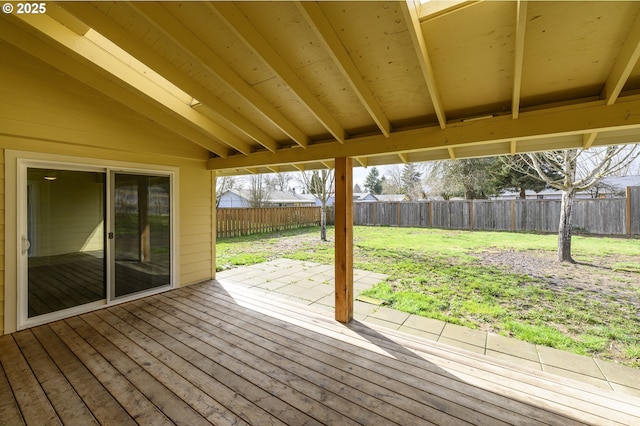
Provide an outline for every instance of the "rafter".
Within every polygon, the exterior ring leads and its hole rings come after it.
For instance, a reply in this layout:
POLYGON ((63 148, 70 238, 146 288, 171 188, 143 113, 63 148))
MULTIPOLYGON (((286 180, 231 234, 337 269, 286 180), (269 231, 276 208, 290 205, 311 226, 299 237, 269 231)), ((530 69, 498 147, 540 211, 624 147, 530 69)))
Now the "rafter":
POLYGON ((510 143, 510 153, 511 155, 515 155, 517 151, 517 140, 511 140, 510 143))
POLYGON ((309 137, 288 120, 271 104, 261 95, 247 83, 213 51, 186 27, 174 18, 172 14, 164 8, 177 6, 170 4, 163 4, 161 8, 156 5, 143 2, 139 2, 131 5, 139 14, 152 23, 167 37, 199 61, 207 70, 215 75, 240 96, 255 107, 260 113, 299 145, 305 148, 309 142, 309 137))
POLYGON ((447 149, 449 157, 451 160, 455 160, 456 158, 456 154, 454 148, 450 147, 447 149))
POLYGON ((354 160, 358 162, 361 166, 366 168, 368 165, 368 159, 365 157, 354 157, 354 160))
POLYGON ((321 161, 321 164, 327 168, 328 169, 332 169, 333 167, 334 161, 330 160, 324 160, 326 161, 321 161))
POLYGON ((267 169, 274 173, 279 173, 281 169, 280 166, 267 166, 267 169))
POLYGON ((135 70, 85 36, 78 34, 47 15, 30 16, 16 15, 5 15, 6 22, 1 25, 1 36, 11 43, 21 40, 18 47, 43 60, 62 71, 117 101, 126 105, 189 140, 222 157, 226 157, 230 151, 228 147, 218 142, 212 134, 218 130, 214 124, 143 74, 135 70), (28 28, 29 36, 17 27, 28 28), (27 44, 26 37, 31 37, 27 44))
POLYGON ((323 44, 342 73, 367 111, 383 134, 388 137, 391 129, 390 124, 382 109, 367 85, 364 81, 360 72, 357 68, 336 32, 318 3, 309 1, 296 2, 298 8, 323 44))
MULTIPOLYGON (((517 140, 520 152, 538 149, 562 149, 582 146, 582 137, 583 133, 600 132, 605 133, 612 130, 640 129, 640 115, 634 112, 640 110, 640 99, 635 99, 608 106, 602 102, 596 102, 586 105, 579 105, 572 108, 562 107, 546 111, 538 111, 522 113, 517 121, 510 116, 500 116, 487 119, 453 124, 443 130, 436 126, 410 130, 395 132, 388 138, 381 136, 366 136, 350 139, 349 144, 340 144, 336 142, 317 143, 304 150, 280 150, 276 153, 255 153, 249 156, 232 156, 225 160, 215 159, 209 160, 209 169, 222 169, 262 164, 287 164, 293 162, 319 161, 337 157, 377 156, 385 154, 396 154, 400 152, 443 151, 445 155, 435 159, 448 158, 448 147, 455 148, 458 158, 463 158, 469 150, 465 147, 480 147, 472 152, 474 156, 509 154, 512 140, 517 140)), ((631 131, 628 136, 618 135, 614 138, 616 143, 636 143, 637 139, 631 131)), ((599 143, 608 143, 607 138, 598 138, 599 143)))
POLYGON ((260 33, 242 13, 234 3, 230 2, 206 3, 228 26, 243 43, 277 74, 290 88, 316 118, 331 134, 338 142, 343 143, 347 137, 347 133, 333 116, 311 92, 295 73, 285 62, 278 53, 263 37, 260 33))
POLYGON ((402 10, 413 45, 416 52, 431 99, 433 105, 438 119, 439 124, 442 129, 446 128, 447 122, 445 111, 442 102, 436 83, 434 74, 424 36, 420 24, 418 13, 412 0, 399 2, 402 10))
POLYGON ((525 38, 525 34, 527 18, 527 11, 528 3, 525 1, 518 0, 516 8, 516 22, 515 37, 514 60, 514 71, 512 97, 512 115, 514 119, 518 118, 520 110, 520 106, 521 88, 523 65, 525 38))
POLYGON ((638 14, 635 19, 624 43, 602 90, 601 98, 606 100, 608 105, 615 103, 625 84, 630 74, 634 68, 640 56, 640 14, 638 14))
POLYGON ((305 164, 292 164, 292 166, 296 169, 301 172, 304 172, 305 170, 305 164))
POLYGON ((397 155, 401 162, 406 164, 408 161, 407 154, 405 153, 397 153, 397 155))
MULTIPOLYGON (((210 116, 214 114, 216 121, 222 122, 224 127, 233 127, 251 138, 270 151, 275 151, 278 147, 276 141, 270 137, 211 93, 182 72, 138 38, 130 36, 125 29, 110 19, 93 4, 85 2, 69 2, 64 4, 65 9, 111 40, 116 41, 120 47, 158 73, 175 85, 198 100, 198 103, 190 105, 198 111, 204 102, 208 108, 206 113, 210 116)), ((120 3, 116 7, 127 8, 126 4, 120 3)))
POLYGON ((588 149, 592 146, 595 140, 598 135, 598 132, 590 132, 592 133, 587 133, 583 135, 583 149, 587 150, 588 149))

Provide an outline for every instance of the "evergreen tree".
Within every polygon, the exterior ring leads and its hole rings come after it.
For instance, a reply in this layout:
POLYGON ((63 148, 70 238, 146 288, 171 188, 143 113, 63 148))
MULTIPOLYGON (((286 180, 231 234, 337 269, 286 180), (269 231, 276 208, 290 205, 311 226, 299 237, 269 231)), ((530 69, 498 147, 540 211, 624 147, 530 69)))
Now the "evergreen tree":
POLYGON ((365 189, 369 192, 373 194, 381 194, 382 190, 382 181, 379 175, 379 170, 374 166, 369 172, 365 180, 364 185, 365 189))
POLYGON ((402 171, 401 179, 402 183, 402 193, 408 196, 410 200, 415 200, 421 198, 423 191, 422 192, 421 177, 422 173, 417 171, 416 167, 414 163, 406 163, 402 171))

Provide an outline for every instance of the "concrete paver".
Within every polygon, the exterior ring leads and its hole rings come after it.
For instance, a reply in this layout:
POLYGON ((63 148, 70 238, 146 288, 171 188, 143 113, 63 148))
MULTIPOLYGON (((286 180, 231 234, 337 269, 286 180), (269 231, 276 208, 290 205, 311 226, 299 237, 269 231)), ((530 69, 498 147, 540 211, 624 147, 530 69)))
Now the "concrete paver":
MULTIPOLYGON (((550 373, 635 396, 640 398, 640 369, 635 369, 600 360, 525 342, 492 333, 488 333, 436 320, 409 314, 378 305, 354 300, 354 319, 367 323, 378 325, 506 361, 519 366, 550 373)), ((270 262, 218 272, 217 277, 219 281, 227 280, 270 298, 284 298, 324 310, 333 310, 335 306, 333 278, 333 266, 286 259, 279 259, 270 262)), ((363 270, 354 270, 354 288, 355 296, 374 285, 387 279, 386 275, 363 270)))
POLYGON ((640 369, 629 369, 628 367, 596 359, 595 361, 607 380, 614 383, 636 389, 640 396, 640 369))
POLYGON ((474 330, 469 328, 454 324, 447 323, 444 328, 441 334, 441 339, 443 338, 455 340, 479 347, 486 348, 487 333, 478 330, 474 330))
POLYGON ((378 319, 393 323, 399 326, 403 324, 410 316, 410 314, 381 306, 373 312, 370 316, 372 318, 378 319))
POLYGON ((421 330, 440 337, 446 323, 442 321, 429 318, 423 317, 416 315, 412 315, 404 322, 403 327, 416 329, 421 330))
POLYGON ((512 357, 523 359, 538 363, 540 362, 538 352, 535 345, 530 343, 506 337, 493 333, 487 333, 487 340, 486 349, 492 351, 508 355, 512 357))
POLYGON ((593 358, 571 353, 553 348, 542 346, 537 347, 541 363, 557 368, 569 370, 587 376, 593 377, 599 379, 605 379, 605 377, 593 358))

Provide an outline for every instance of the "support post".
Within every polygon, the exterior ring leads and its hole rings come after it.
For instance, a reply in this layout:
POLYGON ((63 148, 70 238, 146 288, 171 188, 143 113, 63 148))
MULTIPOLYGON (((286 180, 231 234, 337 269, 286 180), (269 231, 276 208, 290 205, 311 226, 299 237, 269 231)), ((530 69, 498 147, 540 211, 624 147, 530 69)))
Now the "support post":
POLYGON ((215 279, 217 266, 216 265, 216 252, 217 230, 217 195, 216 191, 217 177, 217 173, 215 170, 211 172, 211 201, 212 205, 211 224, 211 279, 215 279))
POLYGON ((354 297, 353 288, 353 197, 352 174, 352 158, 335 158, 335 279, 335 320, 346 324, 353 319, 353 301, 354 297))

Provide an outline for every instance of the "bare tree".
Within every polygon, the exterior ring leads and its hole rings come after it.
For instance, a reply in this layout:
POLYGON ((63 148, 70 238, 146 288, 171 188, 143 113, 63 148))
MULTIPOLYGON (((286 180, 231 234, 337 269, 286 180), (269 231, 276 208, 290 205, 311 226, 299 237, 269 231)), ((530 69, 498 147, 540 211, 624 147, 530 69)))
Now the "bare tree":
POLYGON ((249 190, 249 202, 250 206, 255 208, 264 207, 268 200, 269 196, 269 192, 266 186, 264 176, 261 174, 250 175, 249 180, 250 187, 249 190))
POLYGON ((562 204, 558 235, 558 260, 562 262, 569 262, 574 263, 571 253, 572 221, 572 213, 576 192, 587 190, 596 184, 603 177, 615 174, 627 168, 640 154, 640 145, 626 146, 622 145, 586 150, 580 149, 524 154, 513 157, 506 157, 505 160, 509 166, 522 173, 538 177, 551 187, 562 191, 562 204))
POLYGON ((402 168, 398 165, 394 165, 387 168, 387 171, 381 180, 382 182, 382 194, 401 194, 403 190, 402 168))
POLYGON ((320 200, 321 206, 321 240, 326 242, 326 209, 328 200, 334 195, 335 191, 334 181, 335 179, 335 174, 333 169, 325 169, 318 171, 314 171, 310 173, 302 172, 302 182, 306 191, 320 200))
POLYGON ((291 182, 294 180, 293 175, 289 173, 278 172, 278 173, 266 178, 266 185, 269 190, 274 191, 282 191, 286 192, 290 191, 291 182))

